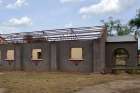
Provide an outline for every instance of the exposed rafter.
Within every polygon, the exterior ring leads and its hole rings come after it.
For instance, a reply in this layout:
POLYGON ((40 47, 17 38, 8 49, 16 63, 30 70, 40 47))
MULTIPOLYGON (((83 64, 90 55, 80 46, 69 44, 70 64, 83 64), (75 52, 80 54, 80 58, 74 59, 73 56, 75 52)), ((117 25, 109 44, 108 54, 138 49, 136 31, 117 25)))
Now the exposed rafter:
POLYGON ((48 30, 37 31, 29 32, 14 33, 8 34, 0 34, 0 37, 4 38, 8 43, 24 43, 24 40, 25 36, 30 36, 28 35, 32 36, 33 39, 37 39, 42 38, 46 39, 46 41, 56 41, 71 40, 83 40, 96 39, 101 37, 105 28, 102 26, 95 26, 93 27, 87 27, 71 28, 62 29, 48 30))

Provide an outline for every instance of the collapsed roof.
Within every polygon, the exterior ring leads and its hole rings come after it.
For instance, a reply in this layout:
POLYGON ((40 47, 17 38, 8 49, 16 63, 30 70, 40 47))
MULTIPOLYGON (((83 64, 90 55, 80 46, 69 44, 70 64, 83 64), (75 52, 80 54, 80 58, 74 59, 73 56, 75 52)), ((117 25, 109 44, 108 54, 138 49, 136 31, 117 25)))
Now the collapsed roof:
POLYGON ((87 27, 71 28, 62 29, 48 30, 37 31, 29 32, 22 32, 18 33, 4 34, 0 34, 0 37, 5 39, 6 42, 11 43, 24 43, 25 37, 28 36, 32 36, 33 39, 35 39, 43 38, 47 41, 57 41, 72 40, 89 40, 101 38, 102 35, 104 31, 105 27, 101 26, 95 26, 93 27, 87 27))

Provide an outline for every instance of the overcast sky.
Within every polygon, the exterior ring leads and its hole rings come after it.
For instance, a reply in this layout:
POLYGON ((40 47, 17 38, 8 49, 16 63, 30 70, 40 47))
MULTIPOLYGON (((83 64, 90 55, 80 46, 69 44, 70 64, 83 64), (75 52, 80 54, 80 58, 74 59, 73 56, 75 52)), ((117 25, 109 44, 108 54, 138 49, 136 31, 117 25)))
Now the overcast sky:
POLYGON ((48 29, 60 28, 71 27, 77 27, 88 26, 101 25, 100 20, 104 19, 107 20, 109 16, 112 16, 117 19, 121 19, 122 22, 125 23, 131 18, 135 17, 136 11, 136 9, 140 8, 140 0, 0 0, 0 33, 6 33, 32 31, 48 29))

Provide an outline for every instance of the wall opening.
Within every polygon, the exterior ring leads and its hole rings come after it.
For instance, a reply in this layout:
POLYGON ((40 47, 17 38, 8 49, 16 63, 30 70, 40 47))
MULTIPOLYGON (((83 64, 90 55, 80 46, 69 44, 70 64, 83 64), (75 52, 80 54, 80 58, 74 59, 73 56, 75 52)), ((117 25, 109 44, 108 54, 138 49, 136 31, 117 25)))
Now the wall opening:
POLYGON ((70 52, 71 54, 70 53, 70 57, 69 61, 77 66, 77 65, 83 61, 83 48, 71 48, 70 52))
POLYGON ((71 48, 71 50, 70 59, 75 60, 82 60, 83 58, 83 49, 81 48, 71 48))
POLYGON ((1 67, 2 59, 2 54, 0 49, 0 65, 1 67))
POLYGON ((1 51, 0 49, 0 62, 2 60, 2 56, 1 51))
POLYGON ((42 50, 40 49, 33 49, 32 52, 32 60, 41 60, 42 58, 42 50))
POLYGON ((128 58, 129 60, 129 55, 127 50, 123 48, 119 48, 115 50, 114 53, 114 58, 113 56, 114 61, 113 61, 115 66, 126 66, 127 64, 128 58))
POLYGON ((138 55, 138 66, 140 66, 140 55, 138 55))
POLYGON ((15 54, 14 50, 7 50, 6 56, 6 60, 12 60, 10 61, 15 60, 15 54))

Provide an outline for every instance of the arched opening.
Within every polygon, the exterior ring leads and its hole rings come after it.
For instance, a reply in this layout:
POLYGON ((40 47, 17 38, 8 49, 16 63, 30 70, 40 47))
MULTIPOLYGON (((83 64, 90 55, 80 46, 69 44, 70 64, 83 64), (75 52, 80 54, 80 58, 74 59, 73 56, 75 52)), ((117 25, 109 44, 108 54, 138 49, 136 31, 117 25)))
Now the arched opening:
POLYGON ((115 50, 114 51, 114 58, 113 56, 114 62, 114 66, 126 66, 127 64, 128 58, 129 60, 129 55, 127 50, 123 48, 119 48, 115 50))

